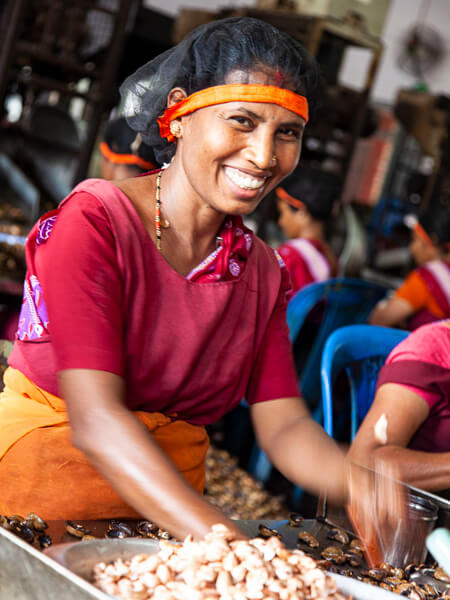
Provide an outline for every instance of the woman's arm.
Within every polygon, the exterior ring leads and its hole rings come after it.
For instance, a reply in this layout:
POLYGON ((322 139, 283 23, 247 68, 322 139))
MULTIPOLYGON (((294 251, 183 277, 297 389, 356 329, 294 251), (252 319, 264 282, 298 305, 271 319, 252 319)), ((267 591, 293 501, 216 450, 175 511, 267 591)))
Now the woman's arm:
POLYGON ((413 315, 415 311, 412 305, 404 299, 393 296, 387 300, 383 300, 377 304, 369 316, 368 321, 369 324, 389 327, 390 326, 399 325, 408 318, 413 315))
POLYGON ((189 486, 175 467, 153 440, 151 435, 133 414, 123 405, 124 383, 122 377, 103 371, 80 369, 69 369, 59 373, 59 385, 68 408, 73 434, 73 444, 84 453, 99 473, 107 479, 118 494, 139 513, 163 527, 180 539, 191 533, 198 538, 203 537, 213 524, 220 522, 242 536, 232 521, 206 501, 189 486))
POLYGON ((422 397, 405 387, 392 383, 386 383, 379 388, 372 406, 361 426, 349 451, 349 459, 364 466, 374 455, 382 460, 397 466, 401 480, 418 487, 431 491, 446 489, 450 487, 450 452, 440 453, 424 452, 406 448, 412 437, 429 415, 429 406, 422 397), (386 442, 377 436, 375 427, 383 414, 387 417, 386 442))
POLYGON ((250 410, 258 442, 271 461, 288 479, 316 494, 326 491, 333 502, 342 503, 347 499, 346 482, 346 468, 344 455, 336 444, 312 418, 303 402, 300 398, 285 398, 271 401, 262 402, 251 405, 250 410))
POLYGON ((424 280, 423 280, 417 269, 409 274, 401 286, 396 290, 394 295, 378 303, 369 317, 368 322, 373 325, 388 326, 400 325, 407 319, 426 306, 430 296, 430 292, 424 280))
POLYGON ((257 403, 250 407, 258 442, 273 464, 290 480, 317 495, 325 493, 330 501, 337 504, 346 504, 354 522, 358 524, 360 534, 366 541, 376 539, 377 532, 386 527, 390 529, 404 514, 403 494, 399 485, 394 481, 392 469, 383 467, 381 471, 376 461, 370 462, 370 470, 362 468, 347 461, 337 445, 310 416, 306 407, 300 398, 287 398, 257 403))

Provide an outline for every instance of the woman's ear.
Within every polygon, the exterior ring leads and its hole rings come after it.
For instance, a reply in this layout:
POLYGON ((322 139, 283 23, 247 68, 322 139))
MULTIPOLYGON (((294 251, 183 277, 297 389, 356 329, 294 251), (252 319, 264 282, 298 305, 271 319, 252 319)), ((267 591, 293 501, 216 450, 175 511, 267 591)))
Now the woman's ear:
POLYGON ((183 88, 177 87, 171 90, 168 95, 167 100, 167 107, 170 107, 183 100, 188 96, 186 92, 183 88))

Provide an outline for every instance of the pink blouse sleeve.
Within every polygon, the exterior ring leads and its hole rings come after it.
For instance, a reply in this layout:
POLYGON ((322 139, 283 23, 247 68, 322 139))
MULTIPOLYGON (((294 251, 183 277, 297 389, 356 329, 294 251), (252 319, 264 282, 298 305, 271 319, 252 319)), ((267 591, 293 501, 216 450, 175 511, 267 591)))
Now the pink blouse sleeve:
POLYGON ((58 370, 73 368, 97 369, 123 375, 124 371, 122 291, 121 278, 117 261, 115 242, 104 208, 98 199, 86 192, 74 193, 59 210, 55 224, 47 241, 36 249, 35 268, 42 288, 49 319, 48 329, 55 351, 58 370))
MULTIPOLYGON (((387 359, 385 364, 388 365, 405 361, 428 362, 432 364, 440 364, 440 360, 436 358, 436 352, 440 349, 436 341, 436 335, 430 334, 430 327, 418 329, 406 338, 392 350, 387 359)), ((440 394, 409 384, 396 382, 396 383, 418 395, 432 408, 441 398, 440 394)))
POLYGON ((286 268, 281 267, 282 277, 278 299, 266 329, 262 343, 255 362, 246 397, 248 404, 253 404, 265 401, 291 397, 299 397, 300 395, 294 363, 292 350, 286 318, 286 310, 287 304, 286 295, 291 288, 289 274, 286 268))

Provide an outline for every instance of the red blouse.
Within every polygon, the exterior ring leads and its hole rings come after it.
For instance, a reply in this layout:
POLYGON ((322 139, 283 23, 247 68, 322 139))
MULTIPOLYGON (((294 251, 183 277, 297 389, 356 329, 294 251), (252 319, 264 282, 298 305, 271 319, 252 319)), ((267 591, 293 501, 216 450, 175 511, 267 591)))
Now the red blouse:
POLYGON ((125 377, 127 393, 126 402, 130 410, 158 411, 170 415, 175 414, 191 423, 204 425, 215 421, 235 406, 245 397, 250 404, 299 394, 286 321, 286 293, 289 289, 289 275, 282 269, 274 252, 255 236, 245 266, 237 277, 225 281, 201 283, 184 278, 169 266, 148 235, 133 205, 122 191, 111 183, 103 180, 87 180, 77 187, 50 219, 48 229, 41 224, 38 237, 31 235, 27 247, 29 292, 42 295, 45 305, 44 331, 40 326, 34 339, 17 340, 10 358, 10 366, 20 370, 38 386, 54 394, 58 393, 57 372, 69 368, 99 369, 125 377))
POLYGON ((314 239, 297 238, 289 240, 281 245, 278 250, 289 272, 292 283, 292 289, 288 296, 288 300, 297 292, 307 285, 315 282, 324 281, 329 278, 335 276, 337 262, 334 258, 332 252, 323 241, 314 239), (333 262, 329 262, 331 257, 333 257, 333 262))

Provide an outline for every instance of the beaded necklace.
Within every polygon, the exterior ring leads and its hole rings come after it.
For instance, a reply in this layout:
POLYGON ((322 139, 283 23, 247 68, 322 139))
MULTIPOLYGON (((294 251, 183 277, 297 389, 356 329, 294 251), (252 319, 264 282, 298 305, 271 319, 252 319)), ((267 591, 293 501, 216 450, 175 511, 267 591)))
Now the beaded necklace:
POLYGON ((156 184, 156 192, 155 215, 155 221, 156 243, 157 251, 161 251, 161 214, 160 207, 161 209, 160 192, 160 186, 162 173, 162 169, 157 175, 156 184))

